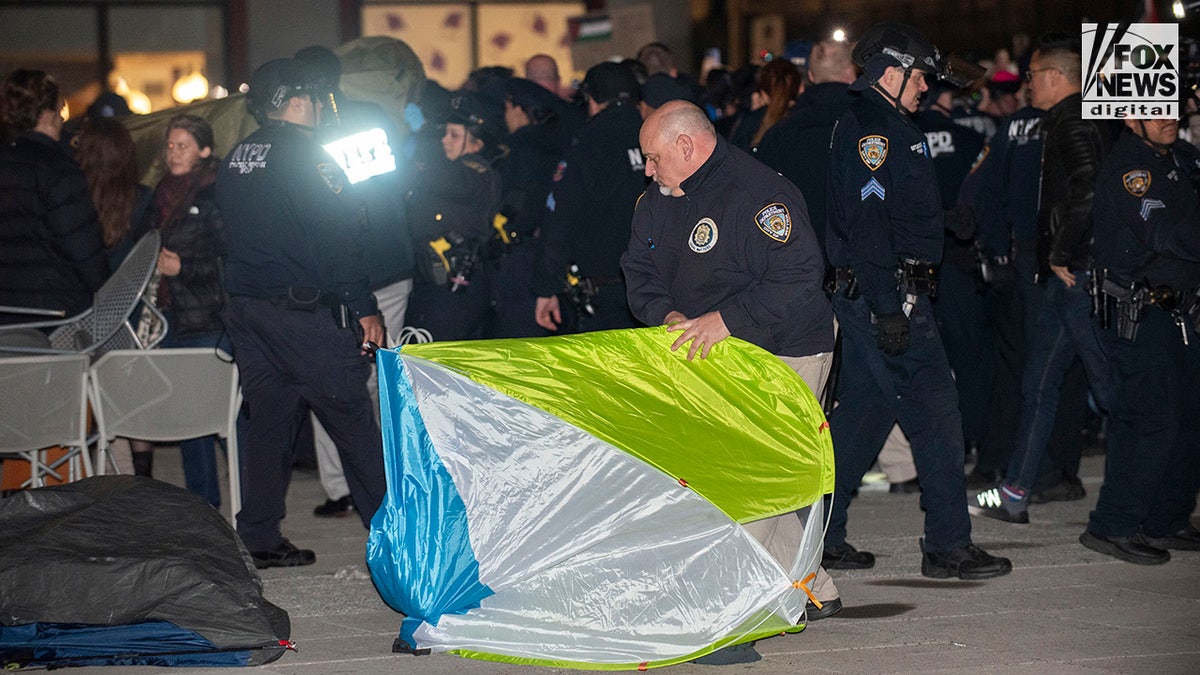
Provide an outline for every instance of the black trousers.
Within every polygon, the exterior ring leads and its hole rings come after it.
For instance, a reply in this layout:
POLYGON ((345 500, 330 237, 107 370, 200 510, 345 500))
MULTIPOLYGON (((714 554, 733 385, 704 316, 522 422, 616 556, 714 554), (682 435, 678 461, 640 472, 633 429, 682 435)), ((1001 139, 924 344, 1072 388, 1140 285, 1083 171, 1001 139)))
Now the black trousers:
POLYGON ((1133 536, 1141 529, 1150 537, 1165 537, 1186 528, 1197 503, 1197 493, 1200 488, 1200 383, 1200 335, 1190 331, 1188 345, 1183 344, 1180 329, 1167 313, 1153 307, 1146 309, 1134 341, 1123 340, 1110 328, 1102 333, 1113 376, 1114 392, 1109 424, 1105 479, 1094 511, 1090 515, 1088 530, 1109 537, 1133 536))
POLYGON ((294 444, 309 409, 315 413, 336 444, 355 506, 367 527, 386 493, 381 437, 366 384, 370 371, 370 359, 360 354, 353 331, 338 328, 327 308, 311 312, 284 309, 262 299, 235 297, 228 302, 223 318, 234 347, 245 405, 246 431, 240 451, 242 509, 237 515, 237 530, 250 552, 270 550, 282 542, 281 524, 286 514, 286 494, 291 476, 294 444))

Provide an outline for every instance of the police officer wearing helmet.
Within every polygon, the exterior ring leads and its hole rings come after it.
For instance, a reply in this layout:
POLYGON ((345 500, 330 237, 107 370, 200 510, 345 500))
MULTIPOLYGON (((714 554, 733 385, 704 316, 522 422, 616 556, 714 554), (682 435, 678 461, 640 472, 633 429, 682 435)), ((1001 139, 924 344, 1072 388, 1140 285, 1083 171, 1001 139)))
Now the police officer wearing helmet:
POLYGON ((498 166, 503 188, 500 225, 504 234, 493 241, 497 254, 491 260, 495 317, 490 336, 500 338, 545 336, 548 332, 536 324, 534 314, 536 299, 531 286, 534 258, 535 237, 539 234, 547 211, 545 206, 557 164, 578 127, 572 123, 569 111, 579 111, 536 82, 513 76, 506 83, 504 120, 508 133, 504 140, 510 154, 498 166))
POLYGON ((366 385, 371 365, 362 347, 383 341, 383 327, 363 269, 363 225, 358 207, 347 198, 347 176, 312 136, 323 111, 315 76, 289 58, 264 63, 253 75, 246 105, 262 126, 232 149, 220 169, 215 191, 227 230, 226 288, 230 296, 223 318, 236 352, 247 417, 242 456, 243 507, 237 515, 237 528, 257 567, 309 565, 316 560, 313 551, 295 548, 281 533, 294 439, 305 412, 312 409, 335 441, 356 508, 366 527, 386 492, 380 435, 366 385))
POLYGON ((986 579, 1011 572, 1010 560, 991 556, 972 544, 963 477, 963 438, 956 391, 929 301, 933 270, 942 256, 943 213, 937 182, 924 135, 910 119, 928 82, 940 72, 940 53, 924 36, 908 25, 883 22, 872 27, 856 46, 853 56, 864 72, 850 87, 861 94, 840 119, 833 133, 826 244, 829 263, 837 269, 833 304, 844 337, 839 405, 830 416, 835 452, 837 482, 823 558, 826 569, 872 568, 875 557, 846 543, 847 506, 851 496, 880 449, 893 423, 898 420, 911 441, 926 513, 921 573, 936 578, 986 579))
POLYGON ((1112 375, 1113 393, 1109 421, 1105 483, 1080 541, 1089 548, 1129 562, 1144 564, 1163 563, 1171 558, 1169 550, 1200 550, 1200 532, 1190 521, 1200 487, 1200 456, 1197 452, 1200 368, 1200 149, 1178 138, 1179 124, 1175 119, 1126 119, 1126 129, 1098 170, 1094 206, 1095 238, 1093 248, 1097 268, 1105 271, 1101 286, 1108 324, 1102 334, 1112 375))
POLYGON ((533 283, 537 299, 535 310, 536 323, 549 331, 568 332, 627 328, 639 325, 629 310, 619 262, 628 243, 634 207, 646 184, 645 167, 639 147, 641 117, 637 107, 641 90, 631 68, 607 61, 589 69, 581 86, 588 107, 589 121, 583 125, 557 167, 547 205, 550 212, 543 225, 533 283))
POLYGON ((428 331, 434 341, 485 338, 492 303, 490 273, 485 264, 486 244, 494 234, 493 220, 500 207, 501 187, 499 175, 492 167, 492 161, 501 154, 499 110, 476 93, 464 91, 452 96, 442 141, 444 161, 434 161, 421 178, 410 202, 414 243, 421 253, 418 274, 409 307, 408 324, 428 331))

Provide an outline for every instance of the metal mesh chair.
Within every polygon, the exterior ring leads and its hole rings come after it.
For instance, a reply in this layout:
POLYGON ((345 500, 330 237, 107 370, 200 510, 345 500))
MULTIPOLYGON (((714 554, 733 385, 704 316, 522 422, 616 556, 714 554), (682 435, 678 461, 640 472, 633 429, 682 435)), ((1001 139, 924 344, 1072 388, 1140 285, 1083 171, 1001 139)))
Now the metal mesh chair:
POLYGON ((240 479, 236 427, 236 419, 240 398, 237 369, 229 355, 216 348, 186 348, 181 349, 127 350, 110 351, 96 361, 90 370, 93 407, 98 426, 97 463, 102 473, 109 441, 118 436, 161 442, 181 440, 215 434, 227 439, 227 454, 229 473, 229 502, 232 520, 240 509, 240 479))
MULTIPOLYGON (((6 346, 3 351, 19 353, 84 353, 96 358, 108 351, 116 349, 149 349, 158 343, 147 343, 139 338, 136 331, 136 324, 143 312, 135 312, 139 307, 150 314, 151 320, 166 325, 166 320, 153 304, 144 300, 148 284, 156 267, 160 245, 160 234, 152 230, 138 241, 120 266, 94 295, 92 307, 82 313, 66 319, 24 323, 0 327, 0 333, 11 330, 55 327, 49 336, 50 348, 6 346)), ((160 330, 158 341, 166 330, 160 330)))
POLYGON ((49 476, 60 481, 76 480, 92 474, 92 464, 88 453, 87 422, 87 380, 88 356, 80 354, 64 355, 21 356, 0 358, 0 457, 13 456, 30 462, 30 477, 21 487, 41 487, 49 476), (62 446, 66 452, 60 458, 49 460, 47 448, 62 446))

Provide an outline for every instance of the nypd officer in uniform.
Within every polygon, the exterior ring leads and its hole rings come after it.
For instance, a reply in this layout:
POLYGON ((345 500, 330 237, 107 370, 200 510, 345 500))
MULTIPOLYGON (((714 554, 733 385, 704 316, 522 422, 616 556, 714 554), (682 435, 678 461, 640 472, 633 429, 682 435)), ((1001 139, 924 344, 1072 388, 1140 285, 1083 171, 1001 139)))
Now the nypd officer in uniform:
POLYGON ((409 312, 409 324, 428 331, 434 341, 478 339, 484 337, 490 317, 492 298, 490 271, 484 263, 487 242, 494 236, 493 220, 500 208, 501 179, 491 165, 503 151, 498 145, 501 134, 499 109, 478 93, 464 90, 451 97, 442 141, 443 161, 430 161, 410 199, 414 239, 425 263, 413 291, 409 312))
POLYGON ((557 167, 547 204, 550 212, 544 221, 532 285, 537 296, 535 316, 538 325, 550 331, 567 332, 627 328, 639 325, 629 311, 624 283, 620 275, 620 258, 627 245, 635 202, 645 188, 644 165, 637 140, 642 120, 637 106, 641 92, 634 74, 626 65, 604 62, 589 69, 581 86, 590 115, 557 167), (578 268, 574 278, 595 288, 595 295, 584 302, 580 287, 567 281, 571 266, 578 268), (590 306, 590 313, 580 307, 564 307, 559 295, 581 299, 577 304, 590 306), (562 324, 573 316, 578 318, 577 326, 562 324))
POLYGON ((926 138, 910 119, 929 78, 939 74, 940 54, 917 30, 903 24, 883 23, 870 28, 853 52, 864 73, 851 87, 861 94, 839 121, 833 133, 827 238, 828 259, 838 272, 833 304, 844 337, 840 404, 830 416, 835 451, 837 482, 825 544, 824 563, 827 568, 869 568, 875 557, 846 543, 847 506, 852 493, 877 455, 894 421, 898 420, 911 441, 922 492, 921 503, 926 513, 922 574, 936 578, 984 579, 1009 573, 1012 564, 973 545, 964 489, 963 437, 955 387, 928 298, 932 273, 942 254, 943 212, 926 138))
MULTIPOLYGON (((820 396, 828 376, 833 348, 833 315, 822 289, 824 265, 800 190, 778 174, 719 137, 704 112, 689 101, 666 102, 647 118, 640 134, 647 174, 656 182, 637 202, 627 253, 622 258, 631 310, 648 325, 665 325, 679 334, 671 349, 687 348, 689 357, 706 358, 712 345, 734 334, 779 356, 820 396)), ((789 513, 746 524, 748 530, 789 570, 803 534, 803 522, 789 513)), ((809 621, 830 616, 843 607, 834 583, 820 568, 811 591, 820 605, 809 603, 809 621)))
POLYGON ((1105 481, 1080 541, 1086 547, 1134 564, 1167 563, 1170 549, 1200 551, 1200 532, 1190 521, 1200 488, 1200 455, 1197 451, 1200 421, 1200 289, 1200 150, 1179 138, 1176 119, 1126 119, 1126 129, 1099 170, 1095 189, 1093 250, 1097 268, 1105 271, 1102 287, 1109 326, 1101 333, 1109 359, 1114 392, 1109 421, 1105 481))
POLYGON ((355 507, 366 526, 380 504, 386 489, 380 436, 366 385, 371 365, 362 347, 383 341, 383 327, 362 266, 363 225, 358 207, 347 198, 347 178, 330 155, 312 139, 322 110, 321 93, 313 85, 318 78, 289 58, 264 63, 254 74, 246 103, 262 127, 234 147, 221 167, 216 187, 217 199, 227 227, 226 287, 230 298, 223 318, 236 352, 248 423, 241 458, 243 506, 237 517, 237 528, 257 567, 309 565, 315 561, 314 552, 295 548, 281 533, 294 439, 308 409, 312 409, 336 443, 355 507))
POLYGON ((912 118, 924 134, 937 181, 946 223, 943 257, 938 270, 938 292, 934 307, 935 317, 955 379, 965 440, 969 447, 977 447, 985 440, 989 411, 989 391, 994 375, 991 335, 986 331, 982 290, 976 282, 977 261, 972 245, 973 225, 967 210, 958 208, 960 190, 985 144, 984 135, 952 119, 957 88, 946 80, 929 82, 930 90, 921 96, 921 109, 912 118))

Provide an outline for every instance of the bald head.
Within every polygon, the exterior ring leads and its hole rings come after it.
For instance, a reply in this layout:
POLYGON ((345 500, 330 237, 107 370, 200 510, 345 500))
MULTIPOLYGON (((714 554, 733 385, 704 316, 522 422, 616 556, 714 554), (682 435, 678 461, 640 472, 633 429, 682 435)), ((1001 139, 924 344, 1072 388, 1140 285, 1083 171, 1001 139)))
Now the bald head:
POLYGON ((831 82, 839 82, 850 84, 856 79, 856 73, 849 46, 843 41, 826 40, 816 44, 812 49, 807 64, 809 79, 815 84, 831 82))
POLYGON ((640 142, 646 166, 646 174, 655 180, 663 194, 682 197, 681 183, 692 175, 712 156, 717 144, 717 136, 714 127, 702 110, 690 102, 675 100, 666 103, 645 119, 640 134, 640 142))
POLYGON ((545 54, 539 54, 530 58, 525 65, 525 77, 530 80, 557 94, 560 84, 560 77, 557 64, 553 57, 545 54))

